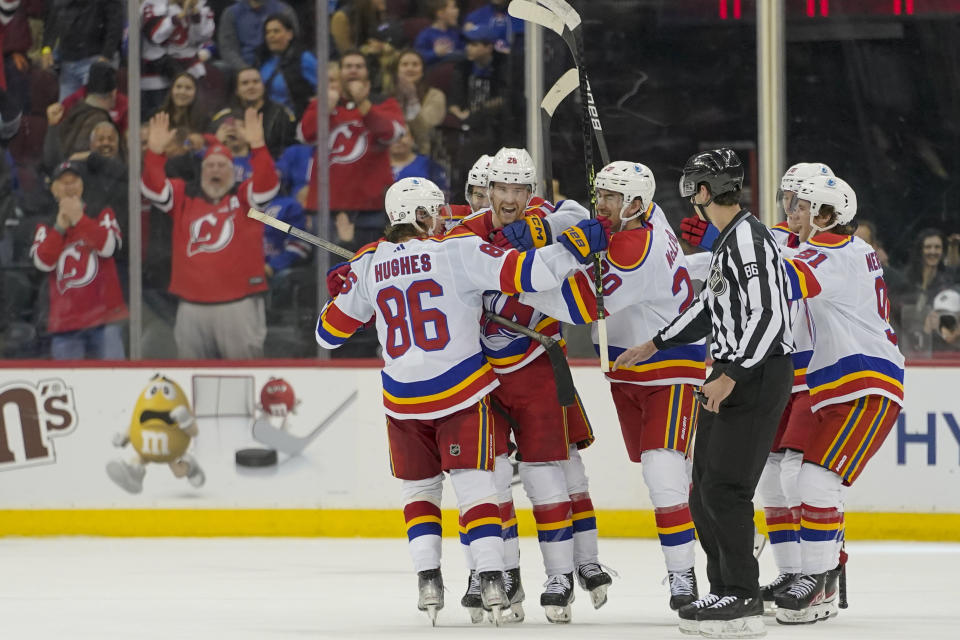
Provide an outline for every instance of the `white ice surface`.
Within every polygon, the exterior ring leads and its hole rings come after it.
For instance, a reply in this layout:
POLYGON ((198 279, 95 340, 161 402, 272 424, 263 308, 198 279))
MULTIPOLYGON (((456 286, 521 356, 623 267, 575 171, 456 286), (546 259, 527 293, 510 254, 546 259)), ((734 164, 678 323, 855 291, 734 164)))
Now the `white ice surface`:
MULTIPOLYGON (((515 638, 617 638, 681 640, 674 613, 667 608, 667 586, 660 584, 665 572, 658 545, 652 540, 601 540, 601 560, 619 571, 606 606, 594 612, 586 594, 578 590, 570 626, 547 625, 538 603, 543 571, 534 539, 521 539, 527 621, 516 628, 473 627, 459 603, 466 582, 463 559, 456 539, 444 539, 444 572, 447 587, 446 607, 439 615, 439 628, 431 629, 426 616, 416 610, 416 581, 403 539, 195 539, 1 538, 0 543, 0 637, 9 640, 140 638, 235 640, 243 639, 352 638, 473 638, 499 636, 515 638)), ((957 603, 957 576, 960 571, 960 544, 849 543, 849 609, 840 611, 838 619, 810 626, 784 627, 767 617, 768 638, 862 639, 889 638, 960 638, 960 607, 957 603)), ((768 549, 761 559, 761 581, 775 573, 768 549)), ((698 555, 698 578, 706 588, 703 558, 698 555)))

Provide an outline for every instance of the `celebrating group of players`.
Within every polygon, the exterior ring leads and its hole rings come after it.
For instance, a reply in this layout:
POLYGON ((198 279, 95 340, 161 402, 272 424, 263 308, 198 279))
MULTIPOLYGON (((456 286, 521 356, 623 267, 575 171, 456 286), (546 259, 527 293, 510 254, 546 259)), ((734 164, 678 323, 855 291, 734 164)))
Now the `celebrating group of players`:
MULTIPOLYGON (((401 481, 409 548, 419 579, 419 606, 434 622, 445 601, 440 569, 442 473, 448 472, 458 501, 460 537, 471 573, 462 602, 473 621, 520 622, 524 617, 517 533, 507 452, 512 435, 523 488, 531 501, 547 580, 540 600, 550 623, 570 622, 575 580, 590 593, 594 608, 604 605, 612 578, 598 560, 597 527, 580 449, 590 445, 594 434, 579 399, 571 406, 560 405, 550 364, 541 343, 482 317, 483 309, 560 340, 560 322, 585 324, 597 321, 594 256, 599 252, 611 371, 606 371, 629 459, 642 465, 668 573, 671 608, 680 610, 681 632, 711 634, 697 623, 712 608, 727 605, 723 586, 711 582, 710 592, 701 598, 694 570, 695 527, 690 508, 690 454, 706 373, 706 332, 688 343, 659 349, 635 363, 631 347, 651 341, 698 298, 693 280, 707 280, 712 254, 685 255, 661 208, 654 202, 655 179, 646 165, 618 160, 596 174, 596 216, 569 199, 554 205, 533 196, 538 179, 526 150, 503 148, 493 157, 481 157, 469 174, 465 212, 445 204, 442 192, 428 180, 408 177, 389 187, 384 202, 389 223, 383 239, 367 246, 328 275, 332 298, 318 319, 316 338, 326 348, 340 347, 358 328, 374 319, 385 362, 382 377, 392 472, 401 481)), ((902 405, 903 360, 887 320, 888 306, 879 262, 869 246, 850 234, 857 201, 851 188, 822 164, 799 164, 783 176, 781 201, 788 220, 769 231, 780 241, 795 345, 793 390, 759 486, 779 576, 755 594, 761 610, 742 610, 723 630, 743 638, 757 629, 736 622, 762 614, 765 600, 785 624, 819 621, 834 616, 843 534, 843 496, 887 435, 902 405)), ((683 221, 683 239, 707 249, 716 233, 703 206, 699 216, 683 221)), ((726 151, 729 190, 739 198, 744 173, 734 153, 726 151)))

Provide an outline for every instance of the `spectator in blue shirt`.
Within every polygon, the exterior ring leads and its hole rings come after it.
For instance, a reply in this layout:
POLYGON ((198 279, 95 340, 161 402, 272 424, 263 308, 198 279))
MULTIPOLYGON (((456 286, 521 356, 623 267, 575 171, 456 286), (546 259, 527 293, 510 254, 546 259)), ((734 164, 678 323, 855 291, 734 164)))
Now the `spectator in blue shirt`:
POLYGON ((426 178, 432 181, 449 197, 450 193, 449 182, 446 173, 441 166, 425 155, 417 154, 414 149, 414 141, 408 127, 404 127, 404 135, 390 146, 390 159, 395 181, 408 177, 419 177, 426 178))
POLYGON ((509 54, 515 43, 515 39, 524 33, 523 21, 512 17, 507 12, 507 6, 510 0, 490 0, 489 4, 479 8, 467 15, 463 31, 468 31, 474 27, 487 27, 495 36, 494 44, 496 52, 509 54))
POLYGON ((431 0, 429 7, 434 20, 433 24, 419 33, 414 43, 414 47, 428 65, 438 62, 456 60, 462 58, 464 50, 464 42, 458 25, 459 9, 456 0, 431 0))
MULTIPOLYGON (((265 269, 267 276, 272 279, 284 276, 287 270, 305 262, 310 258, 312 249, 309 244, 275 228, 267 226, 264 230, 263 239, 266 262, 265 269)), ((297 197, 281 196, 274 198, 264 212, 301 230, 307 230, 307 221, 303 206, 306 196, 306 189, 304 188, 297 192, 297 197)))
POLYGON ((286 148, 275 163, 277 169, 280 174, 282 190, 291 193, 296 193, 303 187, 307 185, 310 177, 311 163, 315 149, 313 145, 295 144, 286 148))
POLYGON ((317 60, 313 53, 304 49, 299 40, 295 24, 289 17, 281 13, 270 15, 265 21, 263 29, 263 44, 260 49, 260 72, 269 98, 276 102, 284 105, 294 112, 298 121, 301 117, 311 97, 316 94, 317 80, 317 60))
POLYGON ((263 26, 266 18, 274 14, 281 13, 289 17, 296 28, 297 24, 296 15, 290 5, 280 0, 237 0, 234 4, 224 10, 216 25, 220 58, 235 72, 255 64, 257 48, 263 43, 263 26))

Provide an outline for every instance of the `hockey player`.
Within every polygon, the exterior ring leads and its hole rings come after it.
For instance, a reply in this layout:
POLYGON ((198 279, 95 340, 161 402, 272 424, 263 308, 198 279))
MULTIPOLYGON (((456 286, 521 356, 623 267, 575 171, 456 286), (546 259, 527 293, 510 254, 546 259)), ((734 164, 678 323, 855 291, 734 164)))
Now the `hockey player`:
POLYGON ((601 226, 589 220, 561 233, 559 246, 525 253, 501 249, 469 233, 452 234, 443 239, 428 237, 444 201, 441 191, 428 180, 410 177, 393 185, 387 192, 385 206, 389 223, 384 240, 355 256, 339 294, 322 309, 315 334, 320 345, 332 349, 342 345, 357 328, 374 316, 385 363, 382 375, 392 474, 402 479, 409 546, 420 585, 419 607, 434 616, 444 603, 440 569, 440 503, 443 471, 449 471, 460 509, 461 539, 467 540, 478 577, 482 605, 499 622, 501 608, 509 606, 504 590, 502 524, 494 481, 495 421, 488 396, 500 383, 480 349, 481 292, 494 288, 510 293, 557 287, 567 273, 607 244, 601 226))
POLYGON ((843 498, 847 487, 851 486, 888 435, 899 414, 903 400, 903 358, 897 346, 897 338, 889 324, 889 304, 882 266, 873 248, 852 234, 857 205, 855 192, 845 181, 831 176, 819 175, 801 181, 797 190, 800 247, 787 263, 793 298, 806 298, 814 337, 813 352, 805 374, 817 425, 804 443, 804 456, 798 481, 801 504, 800 546, 801 550, 801 576, 775 596, 777 621, 786 624, 809 623, 835 616, 843 527, 843 498))
MULTIPOLYGON (((547 579, 540 601, 550 622, 563 623, 570 621, 574 574, 591 596, 596 609, 603 605, 611 578, 598 563, 596 523, 583 464, 577 450, 593 442, 593 434, 581 405, 563 407, 557 402, 552 368, 541 344, 488 321, 482 334, 483 350, 502 384, 492 395, 497 407, 507 415, 517 447, 521 481, 533 507, 547 579)), ((535 167, 526 149, 502 148, 489 163, 487 192, 492 206, 469 217, 454 232, 464 229, 506 247, 513 246, 527 250, 542 247, 553 239, 553 231, 588 217, 588 212, 571 200, 556 208, 532 196, 536 183, 535 167)), ((504 528, 507 570, 514 622, 523 620, 522 601, 524 597, 519 571, 519 542, 516 531, 509 464, 505 454, 498 459, 496 476, 502 519, 513 524, 504 528)), ((497 292, 484 295, 484 307, 546 335, 559 338, 559 322, 519 302, 516 298, 497 292)), ((476 582, 474 573, 462 603, 469 609, 476 610, 476 582)))
MULTIPOLYGON (((648 360, 607 374, 628 455, 632 462, 640 463, 655 511, 655 519, 670 581, 670 607, 675 610, 698 599, 694 563, 694 527, 688 505, 689 480, 686 457, 695 429, 698 410, 693 387, 702 385, 705 377, 705 342, 701 339, 693 344, 660 351, 648 360)), ((598 220, 608 221, 614 231, 602 267, 611 362, 629 346, 650 340, 658 329, 688 306, 695 295, 682 251, 660 207, 654 203, 655 179, 649 168, 639 163, 616 161, 603 168, 596 176, 598 220)), ((557 290, 521 295, 520 300, 553 317, 574 324, 592 323, 597 319, 592 267, 582 268, 557 290)), ((593 340, 598 349, 597 328, 593 327, 593 340)))

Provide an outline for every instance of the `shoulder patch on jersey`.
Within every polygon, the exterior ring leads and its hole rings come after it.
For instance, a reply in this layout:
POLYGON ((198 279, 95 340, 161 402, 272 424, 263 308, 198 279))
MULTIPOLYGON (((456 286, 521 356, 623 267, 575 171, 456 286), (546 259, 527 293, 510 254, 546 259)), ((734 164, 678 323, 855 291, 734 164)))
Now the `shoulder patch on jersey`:
POLYGON ((612 235, 607 251, 607 260, 615 267, 621 271, 631 271, 641 267, 649 255, 652 242, 652 231, 647 228, 638 228, 627 231, 621 231, 612 235))
POLYGON ((834 249, 844 247, 852 242, 853 236, 835 234, 827 232, 818 234, 815 238, 808 239, 807 243, 815 247, 834 249))
POLYGON ((783 221, 771 227, 771 231, 776 231, 788 233, 792 233, 786 221, 783 221))

